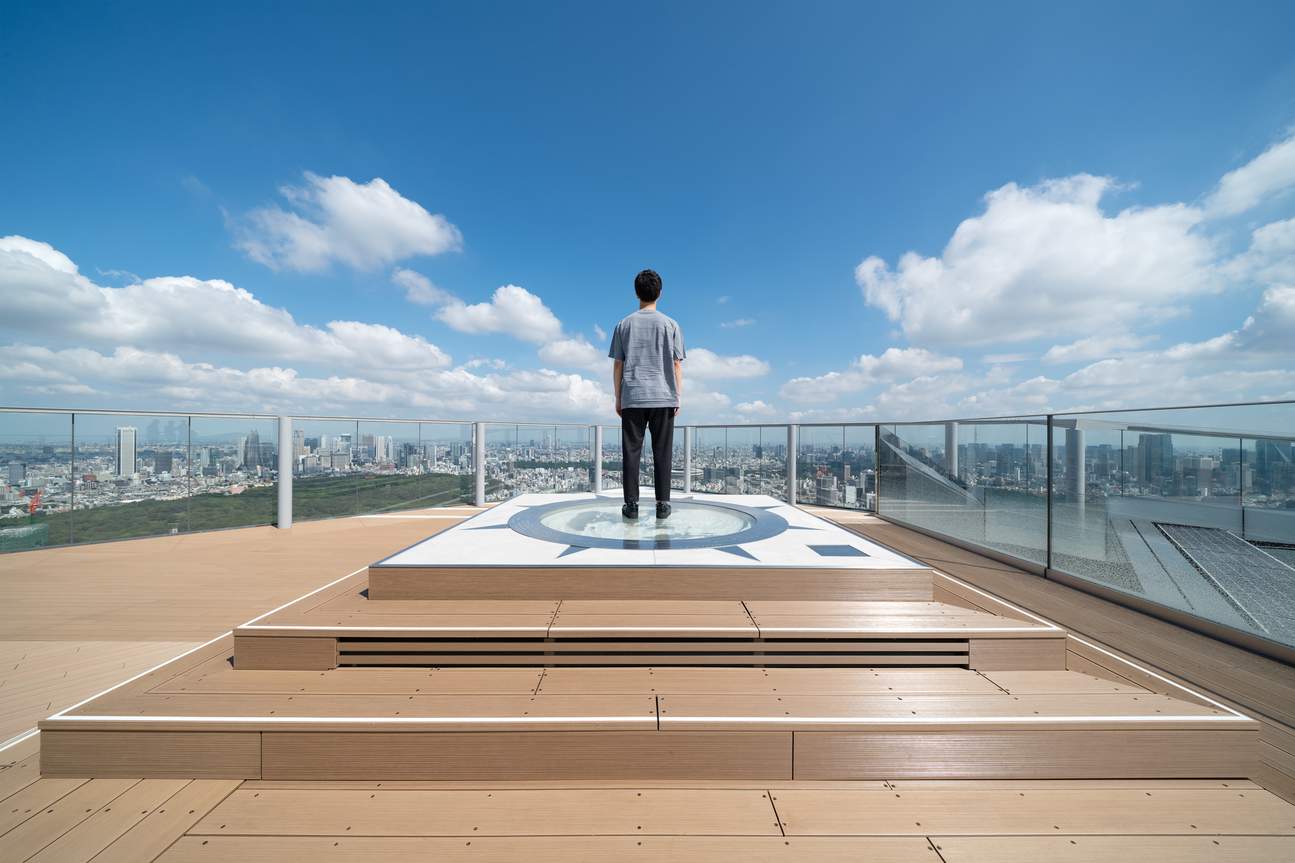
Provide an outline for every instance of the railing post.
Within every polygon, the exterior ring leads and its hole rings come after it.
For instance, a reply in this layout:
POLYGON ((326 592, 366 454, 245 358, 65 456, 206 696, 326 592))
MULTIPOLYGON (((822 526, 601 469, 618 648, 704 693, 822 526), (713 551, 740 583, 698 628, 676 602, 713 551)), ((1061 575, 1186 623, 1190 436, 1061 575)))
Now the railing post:
POLYGON ((1045 486, 1045 523, 1046 527, 1045 576, 1052 569, 1053 551, 1052 525, 1053 519, 1053 470, 1054 416, 1050 414, 1046 416, 1047 426, 1046 431, 1045 486))
POLYGON ((602 470, 603 444, 603 429, 601 425, 593 425, 593 445, 592 462, 593 466, 592 489, 594 493, 600 493, 603 489, 602 470))
POLYGON ((276 526, 281 529, 291 528, 293 517, 293 447, 292 418, 288 416, 278 416, 278 439, 277 504, 277 515, 276 526))
POLYGON ((485 433, 486 423, 477 421, 474 425, 474 454, 473 458, 474 472, 474 505, 480 507, 486 504, 486 480, 485 433))
POLYGON ((959 469, 957 448, 958 430, 958 421, 949 421, 944 424, 945 436, 945 450, 946 468, 950 478, 957 481, 959 469))
POLYGON ((789 424, 787 428, 787 502, 795 506, 797 500, 796 490, 797 486, 797 449, 798 425, 789 424))
POLYGON ((683 489, 684 493, 692 493, 692 468, 693 440, 694 428, 691 426, 684 426, 684 453, 683 468, 684 472, 683 485, 683 489))
POLYGON ((881 493, 880 493, 882 473, 882 440, 881 425, 878 423, 873 426, 874 430, 874 491, 873 512, 880 514, 881 493))

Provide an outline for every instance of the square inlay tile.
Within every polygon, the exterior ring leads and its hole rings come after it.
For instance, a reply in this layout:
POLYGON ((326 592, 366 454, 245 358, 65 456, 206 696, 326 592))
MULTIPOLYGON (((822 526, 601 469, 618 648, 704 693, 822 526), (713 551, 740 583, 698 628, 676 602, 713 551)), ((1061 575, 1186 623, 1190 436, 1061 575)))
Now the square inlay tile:
POLYGON ((867 553, 851 545, 811 545, 808 547, 818 554, 825 557, 868 557, 867 553))

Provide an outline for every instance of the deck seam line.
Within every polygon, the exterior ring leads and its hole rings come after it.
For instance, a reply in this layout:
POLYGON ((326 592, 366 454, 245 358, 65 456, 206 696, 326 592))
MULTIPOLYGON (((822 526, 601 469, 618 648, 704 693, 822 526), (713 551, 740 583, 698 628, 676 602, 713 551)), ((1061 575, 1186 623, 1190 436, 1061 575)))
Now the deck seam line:
MULTIPOLYGON (((30 859, 44 852, 44 851, 108 806, 146 780, 136 779, 133 783, 100 805, 51 839, 25 859, 30 859)), ((38 816, 42 811, 46 810, 65 799, 69 795, 65 795, 58 800, 41 808, 33 814, 38 816)), ((15 830, 30 821, 33 816, 29 816, 9 831, 15 830)), ((72 791, 78 790, 95 781, 93 777, 72 791)), ((99 781, 112 781, 107 778, 99 781)))
POLYGON ((199 816, 191 825, 180 832, 168 845, 147 863, 152 863, 165 855, 179 841, 190 835, 202 835, 200 834, 190 834, 190 830, 221 805, 231 796, 242 787, 246 780, 241 780, 235 785, 211 807, 199 816))
POLYGON ((786 837, 785 829, 781 817, 776 808, 776 804, 773 797, 773 788, 767 788, 763 790, 769 802, 782 837, 786 837))

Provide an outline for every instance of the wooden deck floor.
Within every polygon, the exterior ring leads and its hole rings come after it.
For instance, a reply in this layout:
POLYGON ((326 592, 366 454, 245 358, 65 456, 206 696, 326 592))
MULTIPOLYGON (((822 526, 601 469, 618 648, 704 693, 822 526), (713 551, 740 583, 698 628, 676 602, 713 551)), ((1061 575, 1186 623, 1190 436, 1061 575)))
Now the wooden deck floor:
POLYGON ((37 721, 153 666, 346 573, 360 569, 386 553, 446 527, 475 509, 417 512, 437 518, 360 518, 300 523, 288 532, 266 527, 182 535, 1 555, 0 566, 0 743, 35 727, 37 721))
POLYGON ((39 779, 36 740, 8 750, 0 774, 0 860, 123 863, 210 861, 368 863, 375 860, 528 861, 567 863, 613 859, 719 861, 970 863, 1054 860, 1071 863, 1141 859, 1182 863, 1275 861, 1295 858, 1295 808, 1249 781, 1166 780, 774 782, 276 782, 227 780, 39 779))
MULTIPOLYGON (((1242 861, 1295 859, 1295 808, 1248 780, 1104 780, 924 781, 887 776, 870 782, 688 781, 554 782, 284 782, 223 779, 40 779, 38 736, 0 751, 0 860, 109 861, 284 861, 459 860, 604 861, 613 857, 699 861, 1038 861, 1242 861)), ((266 530, 203 535, 172 559, 177 569, 158 571, 155 551, 131 546, 171 543, 173 538, 65 550, 0 558, 15 601, 0 608, 0 632, 15 652, 35 648, 24 669, 36 679, 62 662, 74 675, 81 664, 56 641, 116 640, 117 646, 141 641, 140 632, 163 632, 159 652, 204 640, 443 526, 435 521, 351 520, 296 526, 289 537, 305 555, 296 569, 282 535, 266 530), (119 591, 157 588, 156 601, 143 610, 118 603, 119 591), (71 591, 100 566, 117 574, 84 597, 71 591), (195 592, 218 598, 208 608, 184 612, 195 592), (233 582, 222 579, 230 560, 237 561, 233 582), (58 585, 43 584, 40 570, 48 567, 58 585), (66 599, 66 620, 58 621, 58 604, 66 599), (247 595, 227 605, 242 587, 247 595)), ((509 684, 500 675, 487 685, 522 696, 679 697, 725 687, 670 669, 562 669, 525 669, 509 684)), ((1146 681, 1093 666, 1093 674, 945 669, 901 686, 938 695, 1044 696, 1056 689, 1083 696, 1136 695, 1146 681)), ((803 697, 869 697, 892 691, 899 670, 828 670, 790 682, 783 669, 745 669, 726 684, 734 698, 785 698, 789 684, 803 697)), ((155 687, 157 693, 219 696, 284 690, 282 672, 249 673, 235 685, 232 668, 211 658, 155 687)), ((369 697, 405 692, 413 675, 439 678, 433 687, 456 693, 465 687, 462 669, 368 669, 365 676, 329 676, 331 691, 369 697)), ((67 702, 91 694, 125 657, 104 646, 103 668, 67 684, 67 702)))

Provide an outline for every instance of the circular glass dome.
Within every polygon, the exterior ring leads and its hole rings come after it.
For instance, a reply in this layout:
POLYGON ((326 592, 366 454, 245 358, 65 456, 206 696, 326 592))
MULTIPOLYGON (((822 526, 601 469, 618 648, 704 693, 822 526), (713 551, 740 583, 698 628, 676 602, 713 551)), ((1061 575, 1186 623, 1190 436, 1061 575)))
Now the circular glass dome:
POLYGON ((632 549, 677 548, 703 548, 733 545, 771 537, 786 529, 787 521, 766 511, 734 504, 681 500, 672 502, 672 514, 665 521, 655 519, 655 501, 647 500, 641 504, 639 519, 629 521, 621 515, 621 501, 607 497, 529 507, 514 515, 509 522, 510 527, 523 535, 573 546, 632 549))

